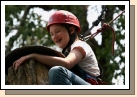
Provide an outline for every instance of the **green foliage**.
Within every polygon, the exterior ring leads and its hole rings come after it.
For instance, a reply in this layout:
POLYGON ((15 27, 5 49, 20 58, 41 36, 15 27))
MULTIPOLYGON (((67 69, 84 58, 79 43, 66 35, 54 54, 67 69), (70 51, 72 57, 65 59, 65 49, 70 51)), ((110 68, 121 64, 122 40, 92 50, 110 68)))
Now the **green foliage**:
POLYGON ((6 5, 5 8, 5 14, 6 12, 5 17, 5 22, 6 20, 5 28, 6 36, 8 36, 11 31, 12 30, 14 26, 13 21, 15 19, 17 19, 17 21, 20 21, 19 15, 24 8, 26 6, 21 6, 15 5, 17 6, 13 5, 6 5))

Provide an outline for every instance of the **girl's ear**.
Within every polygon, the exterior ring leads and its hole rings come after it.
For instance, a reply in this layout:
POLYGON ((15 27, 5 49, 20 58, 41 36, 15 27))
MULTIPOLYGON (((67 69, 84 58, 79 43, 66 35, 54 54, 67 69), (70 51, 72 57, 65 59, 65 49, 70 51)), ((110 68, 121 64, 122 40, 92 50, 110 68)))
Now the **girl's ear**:
POLYGON ((75 32, 75 28, 76 27, 72 26, 68 29, 70 29, 70 33, 73 34, 75 32))

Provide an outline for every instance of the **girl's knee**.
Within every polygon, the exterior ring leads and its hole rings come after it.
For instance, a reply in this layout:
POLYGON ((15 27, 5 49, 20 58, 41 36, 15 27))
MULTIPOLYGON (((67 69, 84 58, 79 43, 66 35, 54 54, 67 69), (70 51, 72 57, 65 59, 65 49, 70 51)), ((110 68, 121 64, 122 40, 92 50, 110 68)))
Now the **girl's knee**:
POLYGON ((61 71, 63 67, 61 66, 55 66, 51 68, 48 73, 50 75, 48 76, 59 73, 60 71, 60 69, 61 71))

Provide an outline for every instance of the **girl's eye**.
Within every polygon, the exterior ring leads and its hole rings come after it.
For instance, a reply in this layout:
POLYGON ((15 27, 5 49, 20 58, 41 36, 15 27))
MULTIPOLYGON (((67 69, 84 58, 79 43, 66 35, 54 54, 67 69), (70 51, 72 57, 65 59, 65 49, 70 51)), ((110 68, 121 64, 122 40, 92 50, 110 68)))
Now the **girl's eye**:
POLYGON ((61 31, 59 30, 57 31, 55 32, 58 33, 61 31))
POLYGON ((55 34, 60 32, 60 30, 58 30, 54 33, 50 33, 51 37, 52 36, 55 34))

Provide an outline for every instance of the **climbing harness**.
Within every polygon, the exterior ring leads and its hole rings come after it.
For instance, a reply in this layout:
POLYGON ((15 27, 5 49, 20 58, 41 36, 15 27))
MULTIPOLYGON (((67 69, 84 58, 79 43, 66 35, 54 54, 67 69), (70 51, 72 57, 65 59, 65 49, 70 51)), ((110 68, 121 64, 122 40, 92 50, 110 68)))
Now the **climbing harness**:
MULTIPOLYGON (((105 14, 106 8, 106 7, 105 5, 103 11, 102 9, 102 14, 97 18, 99 19, 93 22, 93 26, 88 30, 84 33, 86 34, 81 35, 80 34, 80 39, 86 41, 93 38, 98 34, 107 30, 107 29, 111 29, 112 31, 113 38, 112 41, 112 53, 114 56, 114 43, 116 39, 115 31, 114 31, 113 27, 110 26, 111 23, 115 20, 126 11, 124 10, 116 17, 108 23, 103 23, 102 27, 98 29, 97 30, 95 33, 88 35, 87 34, 91 32, 90 31, 93 27, 98 25, 100 21, 104 20, 105 16, 106 12, 105 14), (103 19, 102 17, 103 15, 103 19)), ((100 77, 97 77, 97 80, 96 80, 92 78, 86 78, 86 81, 93 85, 106 85, 107 83, 102 81, 100 77)))

